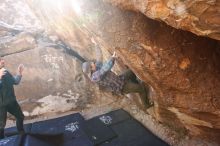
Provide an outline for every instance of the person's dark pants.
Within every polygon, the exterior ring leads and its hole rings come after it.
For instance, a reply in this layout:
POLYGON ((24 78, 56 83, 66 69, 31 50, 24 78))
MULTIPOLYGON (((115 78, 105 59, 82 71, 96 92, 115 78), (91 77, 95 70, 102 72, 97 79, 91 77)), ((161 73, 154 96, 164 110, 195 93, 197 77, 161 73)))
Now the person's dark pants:
POLYGON ((146 108, 150 107, 150 103, 148 97, 149 93, 149 89, 145 87, 143 83, 138 82, 136 75, 130 70, 126 70, 121 76, 124 76, 125 78, 125 83, 122 90, 122 93, 128 94, 129 93, 139 93, 141 100, 145 107, 146 108))
POLYGON ((18 132, 20 133, 24 133, 23 123, 24 119, 24 116, 22 111, 17 101, 14 101, 9 104, 5 106, 0 107, 0 139, 4 138, 4 129, 6 125, 7 116, 7 112, 8 112, 14 116, 15 116, 16 120, 16 124, 18 132))
POLYGON ((0 129, 0 139, 3 139, 4 137, 4 129, 0 129))

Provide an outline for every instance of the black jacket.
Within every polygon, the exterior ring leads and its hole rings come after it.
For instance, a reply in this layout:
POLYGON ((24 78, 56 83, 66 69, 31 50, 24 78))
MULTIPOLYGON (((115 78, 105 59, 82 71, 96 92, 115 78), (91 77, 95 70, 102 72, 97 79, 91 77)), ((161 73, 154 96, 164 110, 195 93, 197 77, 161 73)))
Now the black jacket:
POLYGON ((15 85, 19 84, 20 80, 21 80, 21 76, 20 75, 12 76, 7 70, 5 75, 4 75, 0 81, 0 106, 4 106, 14 101, 16 101, 16 98, 13 85, 15 85))

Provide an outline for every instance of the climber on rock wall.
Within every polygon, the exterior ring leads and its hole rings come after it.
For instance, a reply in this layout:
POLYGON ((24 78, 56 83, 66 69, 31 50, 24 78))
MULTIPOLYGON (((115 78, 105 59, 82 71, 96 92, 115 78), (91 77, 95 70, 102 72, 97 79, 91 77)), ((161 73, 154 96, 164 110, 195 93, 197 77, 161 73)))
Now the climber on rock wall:
POLYGON ((92 37, 91 41, 96 45, 96 55, 98 59, 96 61, 92 61, 84 62, 82 65, 82 69, 83 71, 88 77, 91 81, 98 84, 100 88, 113 93, 114 94, 122 94, 135 93, 139 93, 141 100, 145 107, 146 108, 150 108, 153 104, 149 102, 148 96, 149 94, 149 89, 145 87, 143 83, 140 81, 138 81, 136 75, 130 70, 126 70, 123 74, 119 75, 117 75, 113 72, 111 70, 114 65, 115 61, 117 57, 115 51, 112 56, 107 62, 103 63, 100 59, 100 50, 101 52, 100 47, 98 50, 97 44, 92 37))
POLYGON ((7 112, 8 112, 14 116, 15 116, 16 120, 16 124, 19 134, 24 134, 24 130, 23 125, 24 116, 20 107, 16 99, 15 92, 14 94, 14 89, 13 85, 17 85, 19 84, 22 77, 23 69, 24 71, 24 67, 21 63, 18 67, 17 75, 16 76, 12 76, 9 71, 8 72, 5 68, 5 62, 3 58, 1 56, 0 58, 0 139, 4 138, 4 129, 6 125, 7 116, 7 112))

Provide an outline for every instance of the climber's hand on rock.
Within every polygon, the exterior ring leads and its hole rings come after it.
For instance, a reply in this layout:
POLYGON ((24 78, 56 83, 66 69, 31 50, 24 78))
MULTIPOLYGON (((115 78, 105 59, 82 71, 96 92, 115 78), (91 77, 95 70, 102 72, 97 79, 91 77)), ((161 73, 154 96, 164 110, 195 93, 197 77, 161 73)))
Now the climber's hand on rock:
POLYGON ((115 59, 117 58, 116 52, 113 52, 112 58, 116 58, 115 59))
POLYGON ((91 38, 91 42, 95 44, 96 45, 97 44, 93 37, 91 38))

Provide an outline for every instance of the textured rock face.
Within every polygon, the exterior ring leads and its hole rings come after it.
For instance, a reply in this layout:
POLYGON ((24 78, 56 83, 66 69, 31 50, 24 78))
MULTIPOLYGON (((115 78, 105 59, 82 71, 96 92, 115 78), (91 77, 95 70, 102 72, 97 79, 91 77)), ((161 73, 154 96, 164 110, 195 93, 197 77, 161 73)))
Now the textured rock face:
MULTIPOLYGON (((176 130, 181 134, 188 132, 192 135, 213 140, 220 143, 219 139, 220 133, 220 99, 220 92, 219 88, 220 84, 220 59, 219 42, 211 39, 196 36, 188 32, 184 32, 170 27, 164 24, 148 19, 143 14, 123 11, 104 3, 101 1, 81 1, 81 13, 76 15, 73 5, 75 1, 66 0, 64 4, 58 0, 57 4, 48 4, 52 1, 42 2, 45 0, 28 0, 28 2, 36 14, 53 33, 58 34, 59 37, 73 48, 76 48, 79 53, 86 58, 91 58, 91 54, 92 50, 88 50, 91 36, 95 37, 98 43, 102 46, 104 53, 104 58, 109 55, 104 50, 111 52, 115 50, 126 65, 127 65, 147 84, 152 85, 152 90, 151 99, 155 102, 154 115, 158 120, 176 130)), ((191 3, 188 1, 168 1, 155 4, 145 1, 135 3, 132 1, 112 1, 117 4, 132 10, 139 10, 151 18, 160 19, 175 27, 189 30, 197 34, 209 36, 219 40, 219 20, 217 9, 218 6, 217 1, 211 1, 203 4, 203 1, 196 1, 191 3), (183 9, 182 3, 186 4, 187 14, 183 9), (201 9, 197 9, 198 2, 201 9), (205 17, 209 14, 214 17, 205 17), (178 11, 178 15, 172 11, 178 11), (198 15, 201 21, 197 21, 198 15), (189 11, 192 12, 187 15, 189 11)))
POLYGON ((169 25, 179 29, 190 31, 198 35, 207 36, 215 39, 220 40, 220 1, 216 0, 160 0, 155 1, 143 0, 103 0, 105 1, 121 7, 125 9, 132 10, 143 13, 145 15, 150 18, 160 20, 165 22, 169 25))
POLYGON ((19 86, 15 86, 16 95, 26 116, 26 120, 30 117, 37 116, 44 114, 68 111, 72 109, 81 108, 86 106, 85 103, 88 103, 91 93, 87 86, 89 86, 84 77, 81 70, 81 63, 76 59, 66 52, 65 48, 61 45, 59 45, 57 36, 49 36, 44 33, 44 29, 39 21, 31 11, 26 3, 22 1, 5 0, 0 3, 0 55, 3 56, 6 63, 6 69, 10 71, 15 76, 19 64, 24 64, 25 68, 22 80, 19 86))
MULTIPOLYGON (((19 63, 24 63, 26 68, 21 85, 16 87, 16 93, 18 98, 21 102, 22 108, 26 111, 26 115, 35 116, 41 114, 53 112, 61 112, 79 108, 85 108, 89 100, 94 96, 98 98, 100 102, 108 102, 112 100, 112 95, 105 95, 97 90, 90 91, 89 86, 79 69, 81 64, 66 52, 64 48, 60 46, 55 46, 51 43, 59 44, 59 39, 76 51, 86 59, 95 59, 95 51, 90 40, 93 36, 101 47, 104 59, 108 58, 109 54, 116 50, 121 60, 117 61, 116 67, 125 64, 131 68, 137 75, 141 79, 152 87, 151 99, 154 101, 155 105, 151 113, 157 120, 178 132, 180 136, 187 133, 191 135, 210 140, 219 143, 220 131, 220 74, 220 43, 214 40, 197 36, 190 33, 178 30, 170 27, 165 24, 150 20, 145 15, 152 18, 162 20, 174 27, 189 30, 199 35, 205 35, 219 40, 219 32, 218 1, 165 1, 150 2, 148 1, 107 1, 131 10, 140 11, 146 15, 130 11, 124 11, 98 0, 82 0, 77 6, 77 1, 71 0, 26 0, 33 11, 47 29, 45 34, 43 31, 40 23, 33 14, 26 13, 28 8, 22 0, 16 2, 8 0, 0 4, 1 19, 0 24, 0 55, 6 55, 7 68, 14 74, 19 63)), ((125 106, 129 109, 130 104, 125 106)))

